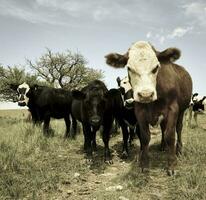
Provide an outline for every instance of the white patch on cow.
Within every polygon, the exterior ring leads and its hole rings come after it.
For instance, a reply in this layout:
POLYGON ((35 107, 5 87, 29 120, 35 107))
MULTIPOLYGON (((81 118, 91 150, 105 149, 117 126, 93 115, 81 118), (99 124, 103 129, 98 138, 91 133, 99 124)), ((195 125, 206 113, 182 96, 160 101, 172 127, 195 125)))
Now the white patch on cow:
POLYGON ((18 103, 22 103, 20 104, 25 103, 27 106, 28 104, 29 98, 25 95, 29 92, 30 88, 28 84, 24 82, 24 83, 18 86, 17 90, 19 93, 19 89, 25 88, 25 93, 23 94, 19 94, 18 99, 18 103), (21 95, 23 95, 23 99, 19 99, 21 98, 21 95))
POLYGON ((192 103, 195 102, 200 101, 203 97, 204 96, 196 95, 196 97, 195 95, 191 101, 192 103))
POLYGON ((124 88, 126 94, 131 88, 132 90, 132 88, 129 82, 128 76, 124 77, 120 82, 120 87, 124 88))
POLYGON ((128 99, 127 99, 124 101, 128 104, 132 104, 134 101, 134 99, 132 98, 128 99))
POLYGON ((154 51, 149 43, 144 41, 140 41, 132 45, 132 46, 129 51, 129 58, 127 63, 128 71, 130 77, 130 81, 134 94, 134 100, 138 102, 147 103, 157 100, 156 82, 158 70, 160 66, 160 64, 158 60, 154 51))
MULTIPOLYGON (((133 89, 132 88, 130 82, 129 84, 129 80, 128 76, 124 77, 120 82, 120 87, 124 88, 126 94, 129 90, 133 89)), ((133 103, 134 101, 134 99, 133 98, 127 99, 125 101, 124 96, 120 95, 122 96, 122 99, 125 107, 126 103, 129 104, 133 103)))

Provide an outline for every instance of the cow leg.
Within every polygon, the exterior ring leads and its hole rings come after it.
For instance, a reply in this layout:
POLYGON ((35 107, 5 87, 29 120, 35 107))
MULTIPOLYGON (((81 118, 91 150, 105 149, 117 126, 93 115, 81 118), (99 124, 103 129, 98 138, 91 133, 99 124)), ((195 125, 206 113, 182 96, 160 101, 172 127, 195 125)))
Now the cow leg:
POLYGON ((72 129, 71 134, 73 138, 75 138, 77 133, 77 122, 75 118, 71 115, 72 119, 72 129))
POLYGON ((140 128, 138 124, 136 124, 136 126, 134 130, 134 132, 138 137, 140 140, 140 128))
POLYGON ((92 146, 93 151, 97 151, 96 137, 96 132, 94 133, 93 131, 92 135, 93 133, 92 146))
POLYGON ((188 119, 188 126, 191 128, 192 117, 193 113, 193 108, 191 105, 188 109, 188 116, 189 114, 188 119))
POLYGON ((178 117, 176 128, 177 136, 176 150, 176 154, 178 155, 182 153, 182 139, 181 135, 183 126, 183 122, 184 112, 181 112, 178 117))
POLYGON ((70 127, 71 121, 70 120, 70 116, 69 115, 64 118, 64 119, 66 127, 66 131, 65 132, 64 138, 68 138, 72 135, 68 134, 70 133, 70 127))
POLYGON ((163 120, 160 125, 162 134, 160 147, 160 151, 165 151, 166 149, 165 150, 166 147, 164 135, 165 134, 166 124, 165 120, 163 120))
POLYGON ((104 158, 105 162, 109 162, 107 163, 112 164, 112 160, 110 151, 109 146, 109 142, 111 131, 113 120, 108 118, 106 119, 104 119, 103 131, 102 136, 104 144, 104 158))
POLYGON ((194 114, 195 126, 198 127, 197 116, 198 114, 195 110, 194 114))
POLYGON ((132 146, 132 143, 134 139, 135 135, 134 129, 133 128, 129 128, 129 145, 132 146))
POLYGON ((116 118, 115 122, 116 121, 117 121, 121 128, 123 136, 123 143, 122 156, 120 156, 124 159, 125 157, 125 160, 128 156, 129 155, 128 150, 128 142, 129 136, 128 127, 124 120, 123 121, 123 117, 121 115, 117 115, 116 118))
POLYGON ((145 169, 148 170, 149 166, 149 148, 150 136, 151 138, 150 134, 149 125, 144 122, 143 122, 140 127, 140 149, 139 160, 140 166, 142 170, 142 173, 145 169))
POLYGON ((92 140, 92 136, 91 129, 90 125, 86 124, 83 124, 84 141, 84 149, 86 153, 87 161, 90 162, 92 161, 92 145, 91 147, 92 140))
POLYGON ((123 139, 123 147, 122 154, 122 158, 127 158, 129 154, 128 151, 128 143, 129 135, 127 125, 124 123, 123 123, 120 125, 122 129, 123 139))
POLYGON ((166 144, 168 148, 168 170, 167 168, 168 175, 174 175, 174 170, 177 163, 176 153, 175 142, 175 132, 177 120, 178 114, 178 105, 176 104, 174 104, 170 106, 168 116, 166 122, 165 136, 164 134, 166 144))
POLYGON ((49 136, 50 135, 49 130, 50 116, 46 115, 44 118, 43 132, 45 136, 49 136))

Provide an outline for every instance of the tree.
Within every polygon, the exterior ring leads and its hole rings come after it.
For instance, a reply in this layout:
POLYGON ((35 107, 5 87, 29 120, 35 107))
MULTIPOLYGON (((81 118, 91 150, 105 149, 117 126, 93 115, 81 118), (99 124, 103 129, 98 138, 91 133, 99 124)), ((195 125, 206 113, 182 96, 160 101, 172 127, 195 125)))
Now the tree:
POLYGON ((22 84, 23 82, 27 82, 29 85, 40 84, 42 85, 43 83, 38 80, 38 76, 36 75, 32 75, 30 74, 25 72, 25 69, 19 66, 12 66, 14 67, 9 66, 6 68, 1 65, 0 68, 0 100, 8 100, 13 101, 16 96, 16 92, 10 87, 13 85, 17 85, 15 86, 22 84))
POLYGON ((37 75, 54 87, 57 82, 61 88, 72 89, 76 89, 84 87, 89 82, 95 79, 102 79, 103 77, 103 72, 100 70, 98 70, 86 67, 87 62, 83 56, 79 53, 72 53, 72 52, 68 50, 64 53, 53 53, 50 49, 46 49, 46 53, 44 54, 34 63, 30 60, 26 60, 29 66, 33 71, 37 73, 37 75))

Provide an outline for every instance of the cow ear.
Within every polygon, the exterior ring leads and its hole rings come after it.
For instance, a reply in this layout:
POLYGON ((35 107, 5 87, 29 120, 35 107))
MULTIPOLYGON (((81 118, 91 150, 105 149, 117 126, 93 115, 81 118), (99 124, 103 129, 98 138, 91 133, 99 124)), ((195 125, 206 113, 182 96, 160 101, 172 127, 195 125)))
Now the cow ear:
POLYGON ((86 98, 86 94, 82 92, 77 90, 73 90, 72 93, 72 97, 75 99, 80 100, 84 100, 86 98))
POLYGON ((37 84, 35 84, 31 86, 30 89, 34 90, 33 91, 38 89, 40 86, 37 84))
POLYGON ((169 48, 161 52, 156 51, 156 55, 157 55, 159 61, 174 62, 179 59, 181 55, 181 51, 179 49, 175 48, 169 48))
POLYGON ((117 77, 116 81, 117 81, 119 88, 120 86, 121 81, 120 77, 117 77))
POLYGON ((113 53, 109 54, 105 56, 106 60, 106 63, 111 66, 117 68, 124 68, 126 66, 128 59, 128 53, 127 53, 123 55, 116 53, 113 53))
POLYGON ((119 95, 120 95, 120 91, 117 89, 111 89, 105 93, 105 97, 107 98, 111 98, 116 96, 119 95))
POLYGON ((122 87, 120 87, 119 90, 123 96, 125 93, 125 89, 122 87))

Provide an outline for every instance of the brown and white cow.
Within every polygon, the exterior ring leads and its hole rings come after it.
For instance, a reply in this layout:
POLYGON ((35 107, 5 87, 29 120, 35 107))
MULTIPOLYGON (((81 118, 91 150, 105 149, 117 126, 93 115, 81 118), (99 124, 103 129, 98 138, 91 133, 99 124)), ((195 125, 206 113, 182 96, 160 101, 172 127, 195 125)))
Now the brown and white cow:
POLYGON ((180 50, 173 48, 169 48, 161 52, 156 51, 148 42, 140 41, 133 44, 129 49, 127 53, 123 55, 115 53, 112 53, 105 56, 107 64, 116 68, 127 67, 129 79, 134 93, 135 107, 135 114, 140 127, 140 146, 141 144, 139 160, 142 170, 149 167, 149 158, 148 154, 150 137, 149 124, 154 125, 161 116, 162 120, 160 125, 168 151, 168 167, 167 171, 169 175, 174 175, 174 171, 177 159, 175 155, 181 153, 182 145, 181 133, 182 129, 182 123, 185 110, 188 108, 192 93, 192 81, 188 72, 182 67, 172 62, 176 60, 180 57, 180 50), (175 149, 175 130, 177 133, 177 143, 175 149))

